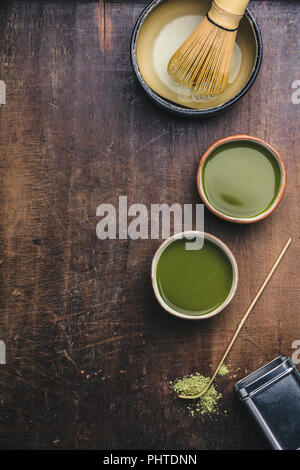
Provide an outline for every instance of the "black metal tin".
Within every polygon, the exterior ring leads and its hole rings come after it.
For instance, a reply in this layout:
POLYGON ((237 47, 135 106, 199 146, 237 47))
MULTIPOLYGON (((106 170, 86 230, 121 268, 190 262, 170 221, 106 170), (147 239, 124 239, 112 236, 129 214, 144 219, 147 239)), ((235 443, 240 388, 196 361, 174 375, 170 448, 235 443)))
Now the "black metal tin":
POLYGON ((157 94, 147 85, 140 72, 137 61, 136 52, 137 37, 140 29, 148 15, 158 6, 168 0, 153 0, 142 12, 139 17, 133 31, 131 41, 131 59, 133 70, 138 81, 145 92, 153 102, 163 109, 174 114, 184 117, 191 118, 200 118, 212 116, 224 111, 233 105, 243 97, 249 90, 255 81, 261 66, 263 54, 263 48, 261 32, 253 16, 247 8, 245 15, 252 25, 254 30, 257 43, 257 53, 256 62, 251 75, 245 86, 242 89, 234 98, 217 107, 203 110, 204 109, 194 109, 185 107, 168 100, 157 94))
POLYGON ((240 398, 262 430, 274 450, 300 450, 300 375, 292 361, 286 355, 282 355, 236 383, 235 388, 240 398))

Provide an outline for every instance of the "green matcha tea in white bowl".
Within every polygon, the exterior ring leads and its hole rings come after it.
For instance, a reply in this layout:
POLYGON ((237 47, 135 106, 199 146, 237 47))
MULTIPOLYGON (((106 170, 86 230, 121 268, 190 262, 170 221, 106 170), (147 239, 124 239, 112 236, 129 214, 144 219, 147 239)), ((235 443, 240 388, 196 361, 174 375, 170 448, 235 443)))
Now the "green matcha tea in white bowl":
POLYGON ((172 315, 189 320, 203 320, 214 316, 221 312, 231 301, 235 293, 238 282, 238 270, 236 261, 230 249, 220 240, 212 235, 196 231, 177 233, 166 240, 158 249, 154 256, 152 263, 152 283, 155 295, 161 306, 172 315))

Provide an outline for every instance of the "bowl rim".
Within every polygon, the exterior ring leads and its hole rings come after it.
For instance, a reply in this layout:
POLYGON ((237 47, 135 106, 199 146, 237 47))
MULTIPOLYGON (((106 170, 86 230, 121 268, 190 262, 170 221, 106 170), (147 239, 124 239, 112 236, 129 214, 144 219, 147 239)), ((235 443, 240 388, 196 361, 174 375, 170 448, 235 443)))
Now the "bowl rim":
POLYGON ((167 238, 157 249, 153 257, 151 268, 151 276, 153 291, 158 302, 164 310, 176 317, 187 320, 204 320, 215 316, 225 309, 232 300, 236 292, 238 284, 239 276, 238 267, 236 259, 229 247, 221 240, 215 236, 206 232, 198 231, 184 231, 175 234, 167 238), (200 315, 188 315, 178 312, 167 304, 163 299, 158 289, 156 276, 158 260, 163 252, 169 244, 178 239, 184 238, 186 236, 194 236, 203 237, 215 243, 227 256, 231 263, 233 274, 232 286, 228 295, 224 302, 217 308, 208 314, 200 315))
POLYGON ((242 224, 250 224, 264 219, 270 215, 276 208, 282 199, 286 186, 286 170, 284 162, 278 151, 268 143, 262 139, 253 136, 241 134, 242 135, 235 135, 220 139, 209 147, 201 158, 199 164, 196 179, 198 192, 202 200, 208 209, 214 214, 224 220, 235 223, 242 224), (238 141, 253 142, 262 146, 267 149, 276 160, 279 166, 281 173, 281 183, 279 192, 271 206, 266 210, 256 216, 248 218, 228 216, 217 209, 210 203, 205 193, 202 180, 204 164, 206 160, 217 147, 230 142, 236 142, 238 141))
POLYGON ((185 107, 169 100, 165 98, 153 91, 143 78, 139 69, 136 53, 137 39, 140 28, 150 13, 158 6, 169 0, 152 0, 142 11, 139 16, 134 27, 131 38, 130 47, 131 62, 134 73, 139 83, 145 92, 158 106, 167 111, 184 117, 193 118, 198 118, 212 116, 229 108, 238 101, 249 91, 256 79, 261 66, 263 55, 263 49, 262 36, 258 25, 254 17, 247 8, 245 12, 245 15, 253 28, 257 47, 257 54, 255 63, 251 75, 242 89, 234 97, 217 107, 205 109, 196 109, 185 107))

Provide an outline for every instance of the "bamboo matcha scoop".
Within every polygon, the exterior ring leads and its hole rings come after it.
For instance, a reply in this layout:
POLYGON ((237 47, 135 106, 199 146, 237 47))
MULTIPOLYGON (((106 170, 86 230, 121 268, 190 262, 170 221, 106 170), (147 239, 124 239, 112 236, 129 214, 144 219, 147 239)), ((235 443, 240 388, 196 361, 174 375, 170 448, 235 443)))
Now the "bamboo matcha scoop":
POLYGON ((211 8, 204 19, 194 31, 171 58, 168 65, 168 72, 175 81, 188 87, 193 89, 194 93, 204 98, 212 97, 221 94, 227 86, 229 78, 233 53, 237 31, 240 21, 244 14, 250 0, 213 0, 211 8))
POLYGON ((212 384, 221 366, 225 360, 235 341, 237 337, 248 317, 258 300, 275 271, 282 259, 291 243, 291 238, 290 238, 283 249, 265 280, 249 307, 239 324, 235 333, 219 364, 216 369, 213 375, 205 388, 198 395, 192 396, 179 395, 179 398, 186 399, 197 399, 204 395, 208 390, 212 384))

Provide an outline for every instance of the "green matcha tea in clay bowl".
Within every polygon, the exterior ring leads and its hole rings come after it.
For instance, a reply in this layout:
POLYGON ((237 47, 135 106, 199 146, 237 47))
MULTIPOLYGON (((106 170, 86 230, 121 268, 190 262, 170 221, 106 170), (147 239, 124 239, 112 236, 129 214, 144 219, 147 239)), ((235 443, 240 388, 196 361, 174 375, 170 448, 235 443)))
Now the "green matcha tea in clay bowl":
POLYGON ((166 240, 155 253, 152 264, 152 283, 155 295, 161 306, 168 312, 177 317, 192 320, 201 320, 212 317, 222 311, 232 299, 236 291, 238 280, 238 271, 235 259, 228 247, 219 239, 210 234, 194 231, 176 234, 166 240))
POLYGON ((284 193, 286 182, 286 173, 284 164, 278 152, 267 143, 258 138, 242 135, 229 137, 219 141, 209 148, 200 161, 197 177, 197 184, 199 193, 203 201, 210 211, 216 215, 228 221, 239 223, 252 223, 263 219, 272 213, 279 203, 284 193))

